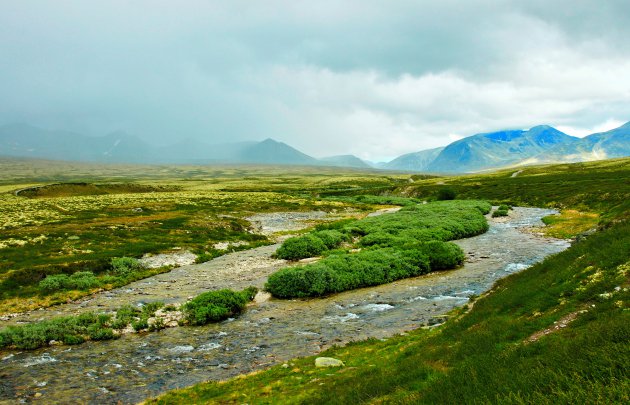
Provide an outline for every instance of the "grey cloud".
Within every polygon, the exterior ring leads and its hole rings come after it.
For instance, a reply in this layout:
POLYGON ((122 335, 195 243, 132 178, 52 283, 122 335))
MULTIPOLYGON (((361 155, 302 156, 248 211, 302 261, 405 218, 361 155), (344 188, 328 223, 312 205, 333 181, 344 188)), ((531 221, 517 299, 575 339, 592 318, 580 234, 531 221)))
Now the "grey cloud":
POLYGON ((476 1, 231 1, 150 1, 97 3, 78 1, 52 2, 35 1, 3 2, 0 7, 0 124, 18 121, 99 135, 119 128, 162 144, 178 138, 193 137, 216 142, 273 137, 318 155, 352 152, 373 159, 445 144, 454 137, 505 127, 525 127, 542 123, 588 129, 608 120, 628 120, 630 85, 626 69, 630 69, 630 10, 627 2, 482 0, 476 1))

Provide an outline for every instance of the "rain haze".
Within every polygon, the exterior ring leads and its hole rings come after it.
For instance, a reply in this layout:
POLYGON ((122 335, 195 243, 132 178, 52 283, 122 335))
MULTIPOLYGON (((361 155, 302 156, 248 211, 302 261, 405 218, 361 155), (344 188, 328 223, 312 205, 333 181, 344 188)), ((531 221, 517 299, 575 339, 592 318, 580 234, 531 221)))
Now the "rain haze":
POLYGON ((216 143, 274 138, 316 157, 348 153, 373 161, 389 159, 401 154, 445 145, 473 133, 548 124, 577 137, 613 128, 627 121, 630 108, 630 4, 626 1, 326 1, 179 1, 116 1, 100 2, 70 1, 3 1, 0 5, 0 125, 16 122, 98 136, 120 129, 159 146, 189 138, 216 143))

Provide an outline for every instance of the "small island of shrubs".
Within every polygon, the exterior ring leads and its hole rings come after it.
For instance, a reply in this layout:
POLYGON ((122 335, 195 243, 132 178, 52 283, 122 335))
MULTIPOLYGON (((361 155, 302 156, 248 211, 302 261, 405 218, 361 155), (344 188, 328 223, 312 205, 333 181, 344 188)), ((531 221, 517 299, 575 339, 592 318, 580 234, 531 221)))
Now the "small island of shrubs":
POLYGON ((489 203, 481 201, 440 201, 432 203, 408 206, 398 212, 344 223, 338 229, 320 230, 298 237, 288 239, 277 251, 276 256, 290 261, 321 255, 327 255, 317 263, 281 269, 270 276, 265 286, 266 290, 278 298, 288 298, 318 296, 390 282, 403 278, 416 276, 433 271, 454 268, 464 261, 464 253, 458 246, 447 241, 477 235, 487 231, 488 224, 484 216, 492 209, 489 203), (352 241, 347 250, 331 250, 352 241), (359 248, 355 253, 349 248, 359 248))

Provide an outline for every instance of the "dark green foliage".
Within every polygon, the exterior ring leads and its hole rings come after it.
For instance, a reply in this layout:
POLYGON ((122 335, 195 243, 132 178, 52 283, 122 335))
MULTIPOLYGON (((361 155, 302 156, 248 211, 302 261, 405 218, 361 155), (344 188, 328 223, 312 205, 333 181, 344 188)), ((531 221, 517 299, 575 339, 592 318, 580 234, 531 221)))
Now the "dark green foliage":
POLYGON ((136 271, 142 270, 142 265, 137 259, 129 257, 120 257, 118 258, 112 258, 111 263, 112 273, 117 276, 125 277, 136 271))
POLYGON ((436 195, 437 200, 454 200, 456 197, 456 193, 453 189, 449 188, 442 188, 438 190, 437 197, 436 195))
POLYGON ((414 247, 429 258, 431 272, 440 270, 451 269, 462 264, 465 258, 465 254, 459 246, 451 242, 433 241, 419 243, 414 247))
POLYGON ((139 319, 131 322, 131 324, 132 328, 136 331, 140 331, 146 329, 148 329, 149 325, 148 324, 148 318, 146 317, 142 317, 139 319))
POLYGON ((277 251, 276 253, 276 257, 287 260, 297 260, 309 257, 317 256, 327 250, 327 248, 323 241, 319 238, 309 234, 301 236, 287 239, 277 251))
POLYGON ((264 287, 275 296, 281 298, 317 296, 358 288, 386 283, 402 278, 426 274, 429 270, 429 258, 418 250, 403 250, 388 248, 387 249, 369 250, 354 254, 334 255, 323 259, 319 262, 301 267, 285 268, 271 275, 264 287))
POLYGON ((492 217, 504 217, 509 215, 509 213, 507 209, 503 210, 504 209, 497 209, 492 213, 492 217))
POLYGON ((86 271, 80 271, 69 276, 64 274, 51 275, 40 281, 39 286, 42 291, 49 293, 64 290, 88 290, 99 286, 103 283, 92 272, 86 271))
POLYGON ((193 325, 201 325, 213 322, 217 322, 239 313, 244 309, 247 303, 253 299, 257 292, 256 287, 250 287, 237 293, 228 289, 207 292, 199 295, 192 300, 186 303, 183 308, 187 321, 193 325))
POLYGON ((346 234, 343 233, 336 230, 324 230, 322 231, 318 231, 311 234, 313 236, 320 239, 324 244, 327 249, 332 249, 338 247, 341 243, 349 241, 350 237, 346 234))
POLYGON ((18 349, 25 349, 30 350, 45 346, 52 340, 69 344, 79 344, 86 340, 88 337, 93 340, 106 340, 115 338, 113 331, 108 325, 112 318, 107 315, 98 315, 91 313, 85 313, 77 316, 62 317, 20 326, 10 326, 4 329, 0 330, 0 347, 14 346, 18 349))

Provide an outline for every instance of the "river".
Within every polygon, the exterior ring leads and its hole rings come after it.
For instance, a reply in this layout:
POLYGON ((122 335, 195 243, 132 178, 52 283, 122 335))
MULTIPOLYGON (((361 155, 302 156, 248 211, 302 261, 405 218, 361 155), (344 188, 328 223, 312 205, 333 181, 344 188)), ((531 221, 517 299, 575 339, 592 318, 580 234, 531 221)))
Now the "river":
MULTIPOLYGON (((567 248, 568 241, 543 237, 530 231, 532 227, 542 226, 541 218, 556 212, 546 209, 516 207, 507 218, 489 219, 490 227, 488 233, 455 242, 467 253, 465 265, 455 270, 439 272, 375 287, 350 291, 319 299, 297 300, 262 300, 253 304, 239 318, 201 327, 176 327, 153 333, 125 335, 118 340, 86 343, 78 346, 55 346, 32 351, 0 353, 0 401, 11 403, 27 403, 36 399, 38 403, 134 403, 169 390, 208 380, 220 380, 274 365, 294 357, 315 354, 328 347, 366 338, 384 338, 429 324, 442 323, 444 313, 468 302, 468 297, 486 292, 495 281, 567 248)), ((27 314, 22 321, 78 312, 90 308, 104 310, 127 303, 135 304, 158 299, 167 302, 179 301, 204 290, 222 287, 240 288, 249 285, 262 286, 268 274, 283 266, 285 262, 268 258, 277 245, 225 255, 205 264, 186 266, 114 291, 103 293, 84 302, 27 314)))

